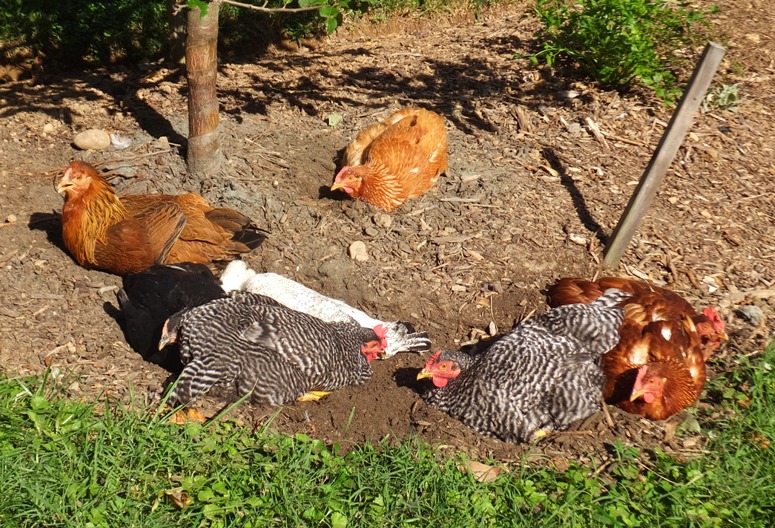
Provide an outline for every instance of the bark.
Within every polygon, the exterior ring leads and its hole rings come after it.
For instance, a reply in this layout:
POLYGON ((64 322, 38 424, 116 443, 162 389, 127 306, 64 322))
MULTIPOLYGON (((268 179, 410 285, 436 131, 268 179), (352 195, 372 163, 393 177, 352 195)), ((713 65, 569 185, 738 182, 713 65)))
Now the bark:
POLYGON ((217 73, 217 57, 218 13, 221 1, 215 0, 210 3, 206 15, 202 18, 199 8, 189 9, 188 18, 188 33, 186 43, 186 62, 189 93, 188 103, 189 117, 189 136, 187 150, 187 159, 189 178, 202 184, 208 179, 215 177, 219 171, 222 157, 219 132, 219 106, 216 89, 217 73))

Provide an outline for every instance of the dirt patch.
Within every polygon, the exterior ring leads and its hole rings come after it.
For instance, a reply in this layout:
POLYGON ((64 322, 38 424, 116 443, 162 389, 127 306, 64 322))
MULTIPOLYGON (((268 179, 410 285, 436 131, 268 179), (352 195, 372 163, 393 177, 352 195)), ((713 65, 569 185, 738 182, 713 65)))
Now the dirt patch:
MULTIPOLYGON (((411 31, 343 33, 314 48, 271 53, 246 63, 223 63, 219 79, 225 159, 224 175, 202 192, 209 200, 243 210, 273 233, 261 250, 245 259, 256 269, 281 273, 387 320, 408 320, 431 333, 435 348, 456 347, 488 334, 492 324, 499 335, 528 312, 546 310, 541 290, 559 276, 598 274, 603 246, 664 130, 671 112, 636 95, 621 96, 513 58, 515 53, 529 53, 536 24, 523 7, 513 6, 471 22, 416 25, 411 31), (387 228, 378 209, 328 193, 341 151, 358 130, 407 103, 425 106, 445 116, 450 138, 450 170, 430 192, 392 212, 387 228), (365 242, 371 259, 360 264, 347 258, 347 246, 356 239, 365 242), (344 117, 338 127, 327 126, 331 113, 344 117), (591 122, 601 128, 606 141, 595 139, 591 122)), ((114 69, 0 85, 0 182, 2 189, 0 248, 0 364, 7 375, 76 371, 68 390, 71 396, 150 400, 156 399, 170 374, 130 351, 115 320, 118 277, 82 269, 63 251, 57 212, 62 204, 50 181, 74 157, 102 163, 123 175, 113 182, 124 193, 200 191, 188 187, 179 148, 187 134, 185 80, 177 70, 156 68, 143 72, 114 69), (76 151, 70 143, 75 131, 98 126, 132 139, 130 149, 96 154, 76 151)), ((714 304, 727 322, 732 339, 711 364, 716 371, 734 368, 736 357, 760 352, 773 328, 775 261, 775 176, 771 29, 775 16, 759 2, 742 7, 725 0, 717 25, 729 50, 716 82, 740 83, 743 100, 736 113, 716 109, 699 116, 618 272, 670 285, 699 307, 714 304), (757 327, 736 315, 744 304, 756 304, 765 315, 757 327)), ((436 444, 508 461, 529 458, 563 466, 570 459, 603 463, 614 440, 686 456, 703 452, 696 436, 674 432, 692 414, 711 414, 715 402, 704 396, 699 407, 658 424, 612 410, 610 422, 602 412, 534 446, 515 446, 484 438, 421 402, 415 376, 425 359, 417 355, 402 355, 375 365, 375 376, 367 385, 339 391, 320 402, 283 408, 269 426, 284 432, 301 431, 343 445, 416 434, 436 444)), ((234 415, 257 427, 275 412, 243 406, 234 415)), ((694 59, 702 49, 681 50, 694 59)))

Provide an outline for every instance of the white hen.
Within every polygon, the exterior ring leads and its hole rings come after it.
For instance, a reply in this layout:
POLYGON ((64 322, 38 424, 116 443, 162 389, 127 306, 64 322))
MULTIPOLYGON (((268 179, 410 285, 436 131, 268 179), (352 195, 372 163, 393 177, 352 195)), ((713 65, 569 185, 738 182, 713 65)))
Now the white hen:
POLYGON ((327 297, 295 281, 274 273, 258 273, 251 269, 241 260, 235 260, 230 263, 223 272, 220 279, 222 288, 227 292, 238 290, 264 295, 294 310, 302 312, 328 322, 354 322, 365 328, 374 328, 380 325, 386 329, 387 348, 383 352, 382 358, 388 358, 399 352, 420 352, 430 349, 430 340, 426 332, 415 332, 411 325, 401 322, 386 322, 373 318, 367 314, 339 300, 327 297))

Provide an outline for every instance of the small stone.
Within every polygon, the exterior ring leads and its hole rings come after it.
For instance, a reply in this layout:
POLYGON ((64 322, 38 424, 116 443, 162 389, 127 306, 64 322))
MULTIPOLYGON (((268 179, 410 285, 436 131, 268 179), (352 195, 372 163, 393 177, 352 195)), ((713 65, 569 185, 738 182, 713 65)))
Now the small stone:
POLYGON ((103 150, 107 148, 111 145, 111 140, 109 134, 103 130, 95 129, 89 129, 76 135, 74 139, 74 143, 76 147, 82 150, 103 150))
POLYGON ((10 214, 5 218, 6 223, 15 223, 17 220, 17 216, 14 214, 10 214))
POLYGON ((571 233, 569 236, 570 241, 578 245, 585 246, 588 244, 586 237, 577 234, 571 233))
POLYGON ((372 237, 376 237, 379 233, 379 232, 376 228, 369 226, 364 229, 364 233, 368 236, 374 238, 372 237))
POLYGON ((356 241, 351 243, 348 249, 348 253, 351 259, 355 260, 360 262, 367 261, 369 258, 366 246, 364 242, 360 241, 356 241))
POLYGON ((387 229, 392 225, 392 218, 390 215, 383 213, 374 214, 373 221, 377 226, 387 229))
POLYGON ((43 126, 42 131, 45 134, 50 134, 54 132, 55 131, 55 127, 52 123, 48 123, 43 126))
POLYGON ((753 305, 745 305, 740 308, 737 312, 739 316, 740 316, 753 326, 757 326, 759 325, 764 314, 763 313, 762 309, 757 306, 753 305))

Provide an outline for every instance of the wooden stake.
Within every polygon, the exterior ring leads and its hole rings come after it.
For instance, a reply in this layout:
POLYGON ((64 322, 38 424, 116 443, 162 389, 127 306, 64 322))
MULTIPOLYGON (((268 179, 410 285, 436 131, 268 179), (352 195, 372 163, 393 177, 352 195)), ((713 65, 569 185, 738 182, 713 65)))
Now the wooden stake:
POLYGON ((699 107, 715 73, 726 51, 722 46, 713 42, 708 42, 689 82, 688 87, 678 105, 656 149, 654 154, 606 246, 604 260, 606 267, 616 267, 645 214, 652 202, 661 183, 692 123, 695 114, 699 107))

